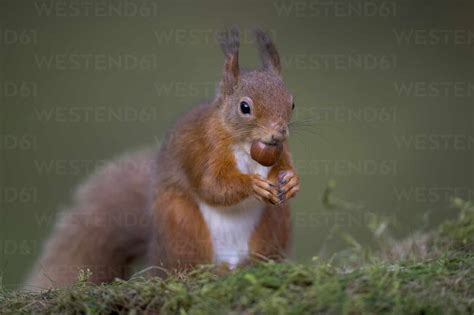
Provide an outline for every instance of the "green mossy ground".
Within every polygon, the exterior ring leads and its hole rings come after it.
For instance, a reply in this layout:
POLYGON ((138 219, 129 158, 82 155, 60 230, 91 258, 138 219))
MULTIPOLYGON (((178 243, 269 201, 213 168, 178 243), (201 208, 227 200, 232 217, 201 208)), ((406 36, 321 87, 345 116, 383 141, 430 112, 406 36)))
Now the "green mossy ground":
POLYGON ((40 293, 29 293, 0 289, 0 312, 4 313, 133 314, 141 313, 218 314, 238 313, 291 314, 309 313, 348 314, 368 313, 373 314, 389 313, 400 314, 474 314, 474 207, 472 203, 454 200, 460 211, 459 219, 445 223, 432 233, 426 234, 419 241, 399 242, 396 256, 386 248, 379 253, 370 255, 353 252, 350 263, 325 261, 317 258, 312 264, 279 263, 267 262, 244 268, 224 276, 217 276, 211 267, 203 267, 190 273, 174 275, 165 280, 137 278, 98 286, 87 283, 87 277, 82 274, 82 278, 74 287, 40 293), (424 247, 423 254, 419 254, 419 247, 424 247), (405 251, 400 259, 400 247, 405 251))

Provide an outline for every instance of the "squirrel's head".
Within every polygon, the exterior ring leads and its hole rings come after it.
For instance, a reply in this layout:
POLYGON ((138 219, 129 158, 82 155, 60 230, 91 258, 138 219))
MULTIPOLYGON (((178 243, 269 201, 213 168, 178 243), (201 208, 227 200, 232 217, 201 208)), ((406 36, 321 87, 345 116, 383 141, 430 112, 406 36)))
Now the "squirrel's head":
POLYGON ((288 124, 294 107, 293 98, 282 80, 280 60, 277 50, 271 39, 267 34, 260 30, 255 31, 256 38, 262 62, 262 70, 242 71, 239 66, 238 58, 239 46, 239 31, 235 28, 219 34, 218 40, 225 55, 224 72, 220 83, 218 96, 222 117, 233 138, 238 141, 247 142, 258 140, 271 144, 286 141, 289 135, 288 124))

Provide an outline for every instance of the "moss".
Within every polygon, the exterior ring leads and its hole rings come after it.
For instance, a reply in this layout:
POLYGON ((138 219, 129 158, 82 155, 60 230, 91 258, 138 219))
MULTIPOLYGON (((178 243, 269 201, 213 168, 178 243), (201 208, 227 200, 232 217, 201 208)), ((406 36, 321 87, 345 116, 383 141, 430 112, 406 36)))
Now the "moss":
POLYGON ((392 260, 375 256, 367 263, 349 269, 342 263, 330 263, 318 258, 312 265, 266 262, 243 268, 223 276, 216 276, 212 266, 205 266, 186 274, 176 274, 165 280, 156 278, 135 278, 128 281, 118 280, 108 285, 94 285, 87 282, 87 272, 82 273, 79 283, 69 288, 38 293, 23 292, 0 289, 0 313, 11 313, 129 314, 144 313, 177 314, 218 314, 227 313, 270 314, 333 313, 352 314, 364 313, 375 314, 472 314, 474 310, 474 255, 471 251, 474 239, 474 209, 471 203, 463 202, 460 206, 460 215, 458 220, 447 222, 440 227, 438 231, 429 234, 429 255, 402 260, 392 260))
POLYGON ((474 250, 474 203, 468 201, 464 201, 458 198, 454 198, 453 204, 460 212, 458 220, 454 221, 449 221, 442 224, 439 230, 439 236, 436 240, 438 247, 447 248, 451 250, 467 252, 474 250))

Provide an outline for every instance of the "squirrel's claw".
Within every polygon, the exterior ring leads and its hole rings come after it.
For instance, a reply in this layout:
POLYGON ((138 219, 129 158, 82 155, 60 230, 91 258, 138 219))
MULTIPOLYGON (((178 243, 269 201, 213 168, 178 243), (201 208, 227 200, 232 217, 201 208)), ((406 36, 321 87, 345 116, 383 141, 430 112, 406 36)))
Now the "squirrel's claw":
POLYGON ((279 181, 279 190, 280 200, 283 201, 287 200, 295 196, 296 194, 300 189, 300 180, 298 175, 297 175, 292 171, 285 171, 280 173, 278 177, 279 181))
POLYGON ((258 175, 253 176, 253 181, 252 185, 255 197, 262 201, 268 202, 275 205, 280 203, 276 186, 269 181, 265 179, 258 175))

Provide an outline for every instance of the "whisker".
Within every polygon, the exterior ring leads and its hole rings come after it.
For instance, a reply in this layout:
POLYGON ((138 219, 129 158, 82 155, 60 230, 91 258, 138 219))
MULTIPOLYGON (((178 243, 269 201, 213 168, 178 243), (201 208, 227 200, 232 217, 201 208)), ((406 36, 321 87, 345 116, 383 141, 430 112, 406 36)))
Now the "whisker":
POLYGON ((289 126, 296 125, 304 124, 308 124, 315 125, 315 124, 320 125, 333 125, 333 123, 325 121, 310 119, 302 119, 300 120, 296 120, 290 121, 289 126))

